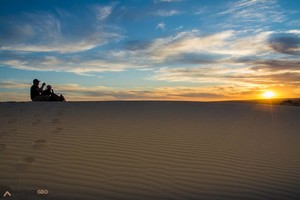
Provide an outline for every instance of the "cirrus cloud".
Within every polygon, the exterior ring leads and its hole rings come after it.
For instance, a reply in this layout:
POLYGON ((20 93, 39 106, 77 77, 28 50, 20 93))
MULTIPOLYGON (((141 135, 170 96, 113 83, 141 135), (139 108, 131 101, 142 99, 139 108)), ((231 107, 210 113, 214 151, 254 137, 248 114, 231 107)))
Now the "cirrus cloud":
POLYGON ((22 13, 20 18, 12 17, 4 22, 4 31, 1 31, 0 36, 1 38, 5 38, 5 40, 0 40, 0 50, 37 52, 52 52, 69 53, 85 51, 92 49, 118 39, 122 36, 114 29, 108 26, 106 26, 104 20, 109 16, 112 11, 112 6, 96 6, 92 8, 95 12, 86 12, 89 14, 82 13, 79 15, 72 15, 65 11, 58 9, 54 12, 46 12, 22 13), (73 23, 64 23, 66 20, 75 22, 73 23), (87 18, 90 23, 86 23, 87 18))
POLYGON ((180 14, 182 12, 175 10, 159 10, 155 12, 152 14, 163 17, 167 17, 180 14))

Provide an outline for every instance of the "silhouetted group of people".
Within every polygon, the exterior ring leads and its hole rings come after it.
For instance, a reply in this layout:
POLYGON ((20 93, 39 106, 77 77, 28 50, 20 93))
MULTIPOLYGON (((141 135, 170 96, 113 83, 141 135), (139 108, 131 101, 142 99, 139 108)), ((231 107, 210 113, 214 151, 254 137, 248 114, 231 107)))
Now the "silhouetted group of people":
POLYGON ((31 87, 30 93, 32 102, 33 101, 65 101, 65 99, 63 95, 59 95, 55 94, 53 90, 51 85, 47 85, 45 91, 44 88, 46 84, 44 82, 40 88, 39 85, 40 81, 38 79, 34 79, 33 81, 33 85, 31 87))

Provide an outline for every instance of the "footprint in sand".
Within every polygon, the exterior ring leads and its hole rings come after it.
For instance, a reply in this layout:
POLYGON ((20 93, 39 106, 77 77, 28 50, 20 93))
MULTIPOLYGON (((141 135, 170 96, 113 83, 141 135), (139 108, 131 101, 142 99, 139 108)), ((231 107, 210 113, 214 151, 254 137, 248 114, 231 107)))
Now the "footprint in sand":
POLYGON ((41 122, 41 120, 39 119, 36 120, 31 123, 31 124, 35 126, 40 124, 41 122))
POLYGON ((38 149, 45 148, 46 147, 48 143, 47 140, 43 139, 39 139, 34 141, 33 142, 32 144, 33 148, 38 149))
POLYGON ((65 111, 60 111, 58 112, 57 112, 56 116, 59 117, 63 116, 64 112, 65 111))
POLYGON ((6 147, 6 145, 4 144, 0 144, 0 153, 4 151, 6 147))
POLYGON ((52 120, 52 124, 59 124, 60 123, 60 119, 56 118, 52 120))
POLYGON ((16 166, 16 170, 19 171, 24 171, 30 169, 35 161, 35 158, 30 156, 25 157, 21 158, 17 165, 16 166))
POLYGON ((64 130, 62 129, 64 128, 59 127, 55 128, 52 132, 53 134, 57 134, 62 132, 64 130))

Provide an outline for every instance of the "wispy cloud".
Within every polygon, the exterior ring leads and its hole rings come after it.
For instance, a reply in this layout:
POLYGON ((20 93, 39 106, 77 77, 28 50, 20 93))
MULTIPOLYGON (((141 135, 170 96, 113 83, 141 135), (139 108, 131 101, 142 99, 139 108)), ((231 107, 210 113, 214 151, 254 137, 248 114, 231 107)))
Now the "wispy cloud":
MULTIPOLYGON (((84 75, 95 72, 114 71, 121 71, 134 68, 135 69, 155 68, 172 65, 178 66, 179 65, 205 65, 222 63, 226 63, 238 60, 243 64, 243 59, 247 57, 266 57, 275 53, 274 51, 285 54, 286 52, 296 54, 298 46, 295 46, 295 43, 291 44, 285 40, 276 40, 277 43, 274 47, 274 41, 269 38, 275 38, 276 33, 271 32, 247 33, 229 30, 209 35, 203 35, 197 30, 179 32, 171 36, 156 39, 152 41, 129 41, 124 47, 124 49, 90 53, 86 55, 75 54, 62 57, 55 54, 51 55, 41 55, 37 56, 33 55, 24 57, 17 54, 5 55, 5 51, 1 53, 4 57, 0 60, 0 64, 19 69, 35 70, 40 71, 46 70, 51 71, 60 71, 71 72, 84 75)), ((157 25, 157 29, 163 29, 167 26, 162 22, 157 25)), ((293 36, 298 32, 293 29, 293 36)))
MULTIPOLYGON (((294 33, 290 33, 288 39, 285 38, 280 40, 276 39, 274 45, 274 40, 271 38, 277 38, 278 33, 269 31, 253 32, 228 30, 213 34, 207 35, 203 35, 197 30, 192 30, 190 31, 183 31, 168 37, 160 38, 154 40, 142 49, 137 49, 143 53, 147 54, 147 57, 154 62, 164 62, 170 60, 175 60, 179 61, 186 57, 186 63, 193 63, 193 59, 196 62, 203 58, 207 56, 206 62, 209 58, 218 59, 222 58, 229 59, 235 59, 247 56, 257 56, 262 57, 274 54, 275 50, 281 53, 290 53, 297 54, 299 47, 298 41, 299 35, 296 30, 293 30, 294 33)), ((288 33, 290 31, 280 32, 280 35, 288 33)))
POLYGON ((158 16, 167 17, 175 15, 177 15, 181 14, 181 12, 176 10, 159 10, 153 13, 153 14, 158 16))
POLYGON ((16 101, 20 102, 29 101, 30 99, 31 98, 27 95, 29 94, 17 92, 10 91, 12 92, 1 92, 0 95, 0 102, 7 102, 16 101))
POLYGON ((28 88, 29 85, 28 84, 19 82, 15 80, 4 80, 0 82, 0 88, 15 89, 21 89, 28 88))
POLYGON ((173 30, 178 31, 184 28, 183 26, 179 26, 177 27, 173 30))
POLYGON ((163 22, 161 22, 157 24, 156 29, 164 30, 166 28, 166 24, 163 22))
MULTIPOLYGON (((89 50, 101 45, 101 42, 96 36, 95 40, 91 39, 89 40, 83 39, 82 41, 78 41, 70 43, 61 43, 57 42, 49 44, 19 44, 15 45, 3 46, 0 49, 3 50, 21 51, 36 52, 55 52, 66 53, 79 52, 89 50)), ((102 41, 102 42, 106 42, 104 41, 102 41)))
POLYGON ((277 0, 242 0, 228 4, 227 9, 222 11, 217 14, 228 17, 227 26, 235 27, 252 28, 261 28, 271 23, 282 22, 286 20, 285 14, 280 8, 277 3, 277 0))
POLYGON ((156 71, 156 74, 152 78, 155 80, 161 80, 173 82, 185 82, 204 83, 209 84, 213 83, 219 85, 229 84, 250 85, 247 78, 248 76, 250 80, 254 75, 255 77, 255 72, 247 67, 242 68, 236 64, 236 68, 231 67, 229 68, 225 66, 220 67, 218 66, 199 67, 179 68, 162 68, 156 71))
POLYGON ((202 7, 200 8, 196 11, 193 13, 196 15, 201 15, 207 12, 208 10, 208 8, 206 7, 202 7))
POLYGON ((281 60, 275 60, 269 59, 271 60, 261 60, 251 61, 249 62, 253 64, 251 68, 256 71, 259 72, 264 72, 281 73, 291 72, 292 73, 300 73, 300 67, 299 69, 300 64, 300 60, 295 59, 281 60))
MULTIPOLYGON (((96 72, 118 72, 123 71, 127 69, 134 68, 145 68, 145 65, 134 62, 136 61, 131 61, 123 62, 122 60, 118 61, 99 59, 82 59, 75 56, 73 57, 62 59, 52 56, 47 56, 45 57, 40 57, 33 60, 22 57, 20 57, 17 59, 12 59, 0 62, 3 65, 8 66, 12 68, 24 70, 41 71, 69 72, 81 75, 91 75, 96 72)), ((117 56, 112 56, 115 58, 117 56)))
POLYGON ((197 67, 183 67, 179 68, 169 67, 160 68, 159 70, 155 71, 155 75, 149 78, 155 80, 173 82, 180 82, 184 83, 188 82, 193 83, 197 83, 204 86, 209 85, 227 86, 232 85, 239 86, 243 88, 248 88, 276 86, 285 86, 296 87, 299 83, 300 77, 299 60, 286 60, 264 60, 256 61, 258 60, 239 62, 227 61, 231 63, 218 63, 214 65, 201 66, 197 67))
POLYGON ((0 50, 22 51, 37 52, 59 52, 63 53, 84 51, 92 49, 120 38, 120 34, 115 30, 106 26, 103 21, 109 16, 112 11, 112 7, 108 6, 102 7, 98 6, 93 7, 94 12, 86 12, 90 14, 71 15, 67 12, 60 9, 55 12, 46 12, 22 13, 20 18, 12 18, 6 21, 4 26, 6 30, 0 33, 0 37, 6 39, 0 41, 0 50), (64 23, 65 19, 73 21, 77 23, 64 23), (89 23, 86 23, 85 19, 89 19, 89 23))
POLYGON ((98 20, 102 21, 106 19, 111 13, 113 8, 111 7, 113 6, 95 6, 95 13, 98 20))
POLYGON ((152 44, 148 48, 147 50, 149 53, 150 58, 156 61, 163 61, 168 58, 180 55, 181 54, 194 53, 213 52, 213 50, 219 49, 226 41, 228 39, 233 35, 233 31, 227 31, 207 36, 199 36, 199 32, 196 30, 185 32, 181 32, 173 36, 165 38, 161 38, 154 40, 152 44))
POLYGON ((154 3, 165 3, 178 2, 185 1, 183 0, 154 0, 154 3))

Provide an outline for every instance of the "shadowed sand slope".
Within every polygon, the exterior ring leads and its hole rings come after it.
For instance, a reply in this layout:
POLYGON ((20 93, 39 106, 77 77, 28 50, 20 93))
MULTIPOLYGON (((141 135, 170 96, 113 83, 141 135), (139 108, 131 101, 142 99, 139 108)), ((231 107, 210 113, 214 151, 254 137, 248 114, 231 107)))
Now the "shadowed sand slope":
POLYGON ((296 107, 237 103, 156 102, 75 102, 31 103, 0 103, 0 186, 15 191, 24 191, 45 188, 49 190, 48 199, 162 199, 300 199, 300 108, 296 107))

